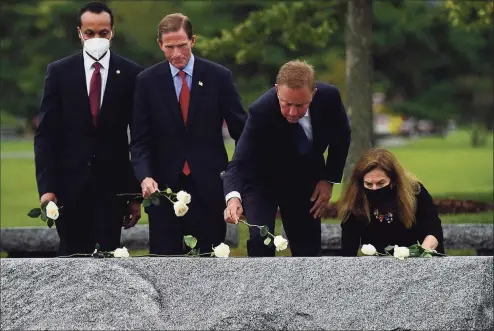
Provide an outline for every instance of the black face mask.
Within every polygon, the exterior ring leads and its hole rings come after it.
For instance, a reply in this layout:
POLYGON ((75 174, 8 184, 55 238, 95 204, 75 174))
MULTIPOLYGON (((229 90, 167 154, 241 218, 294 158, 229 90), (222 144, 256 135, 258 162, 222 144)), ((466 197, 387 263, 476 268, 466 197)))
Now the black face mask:
POLYGON ((395 199, 395 190, 391 188, 391 184, 376 190, 373 190, 365 188, 365 194, 369 202, 373 205, 377 205, 385 203, 389 203, 395 199))

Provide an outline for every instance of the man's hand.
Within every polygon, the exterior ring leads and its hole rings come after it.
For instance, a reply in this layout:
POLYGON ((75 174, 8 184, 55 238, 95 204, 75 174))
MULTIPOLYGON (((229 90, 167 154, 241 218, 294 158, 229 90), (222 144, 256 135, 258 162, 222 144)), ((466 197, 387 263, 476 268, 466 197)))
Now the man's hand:
POLYGON ((158 187, 157 183, 152 178, 148 177, 146 177, 141 183, 142 194, 145 199, 158 190, 159 190, 158 187))
POLYGON ((127 229, 135 226, 138 221, 141 217, 141 204, 137 201, 134 200, 129 202, 128 207, 128 213, 126 213, 123 221, 123 225, 124 229, 127 229))
POLYGON ((329 202, 332 196, 333 184, 326 181, 319 181, 317 184, 313 194, 310 201, 316 201, 310 211, 314 218, 321 217, 325 211, 329 206, 329 202))
POLYGON ((233 197, 228 200, 226 210, 225 208, 224 214, 224 218, 227 223, 237 224, 239 220, 243 213, 243 209, 239 198, 233 197))
POLYGON ((57 199, 54 193, 49 192, 42 195, 40 199, 40 207, 44 202, 49 201, 54 201, 52 202, 57 203, 57 199))

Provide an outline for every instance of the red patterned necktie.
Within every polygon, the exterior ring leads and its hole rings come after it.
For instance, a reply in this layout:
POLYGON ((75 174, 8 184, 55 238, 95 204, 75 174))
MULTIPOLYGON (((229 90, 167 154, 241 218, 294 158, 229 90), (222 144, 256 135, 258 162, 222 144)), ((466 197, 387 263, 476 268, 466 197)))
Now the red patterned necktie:
MULTIPOLYGON (((190 96, 190 91, 186 81, 185 76, 186 73, 183 71, 179 71, 179 77, 180 75, 182 81, 182 85, 179 97, 179 101, 181 109, 182 115, 185 125, 187 124, 187 120, 189 104, 190 96)), ((185 161, 183 169, 183 173, 186 175, 190 175, 190 171, 189 166, 187 161, 185 161)))
POLYGON ((93 66, 95 69, 93 72, 90 83, 89 98, 91 112, 93 119, 93 123, 96 127, 97 123, 98 115, 100 109, 101 91, 102 82, 100 69, 102 65, 98 62, 94 62, 93 66))

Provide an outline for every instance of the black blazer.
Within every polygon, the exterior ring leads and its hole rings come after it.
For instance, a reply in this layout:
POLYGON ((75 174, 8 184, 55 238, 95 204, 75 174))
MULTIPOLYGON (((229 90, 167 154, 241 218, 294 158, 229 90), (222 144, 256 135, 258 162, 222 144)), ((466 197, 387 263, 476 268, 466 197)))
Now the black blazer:
POLYGON ((227 168, 228 158, 222 135, 223 119, 227 122, 230 135, 234 140, 238 140, 244 126, 247 116, 244 110, 230 70, 220 65, 195 56, 188 113, 187 126, 184 124, 168 61, 164 61, 145 70, 138 75, 134 101, 134 110, 131 147, 133 164, 137 178, 140 182, 147 177, 153 178, 161 189, 175 184, 182 170, 185 159, 187 159, 191 172, 199 185, 203 185, 205 194, 222 194, 222 185, 220 173, 227 168))
MULTIPOLYGON (((241 192, 243 186, 247 180, 263 185, 274 181, 278 183, 284 182, 301 172, 300 158, 297 151, 296 142, 295 124, 290 123, 282 116, 275 88, 273 87, 253 103, 249 109, 249 115, 245 128, 236 148, 234 156, 224 177, 224 194, 234 191, 241 192)), ((312 150, 308 156, 304 158, 303 171, 308 172, 312 182, 327 180, 337 183, 341 181, 350 143, 350 127, 347 115, 337 88, 326 83, 317 82, 317 89, 309 108, 313 137, 312 150), (327 162, 324 159, 324 153, 327 148, 328 152, 327 162)))
POLYGON ((49 64, 46 73, 43 95, 39 111, 39 122, 34 139, 34 146, 37 184, 40 196, 48 192, 54 192, 61 205, 75 197, 87 182, 91 174, 101 176, 101 194, 113 194, 127 192, 140 192, 140 186, 135 177, 130 161, 127 128, 131 121, 135 77, 143 68, 111 51, 108 75, 103 101, 99 114, 97 129, 93 126, 86 83, 83 55, 81 52, 49 64))

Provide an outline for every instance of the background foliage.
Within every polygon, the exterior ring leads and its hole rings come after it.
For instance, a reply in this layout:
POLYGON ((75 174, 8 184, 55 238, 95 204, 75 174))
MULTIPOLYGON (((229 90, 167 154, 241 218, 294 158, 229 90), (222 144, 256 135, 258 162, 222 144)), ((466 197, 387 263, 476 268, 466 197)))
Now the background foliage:
MULTIPOLYGON (((345 70, 344 26, 346 0, 277 2, 273 1, 108 1, 116 16, 114 50, 144 66, 148 66, 162 60, 163 56, 156 44, 156 28, 161 18, 170 12, 181 11, 191 18, 198 38, 195 53, 226 65, 234 72, 238 86, 246 106, 272 85, 278 68, 285 61, 296 58, 309 59, 316 67, 318 79, 330 82, 339 87, 344 97, 345 70)), ((373 45, 374 89, 386 93, 390 111, 405 115, 429 119, 442 123, 451 117, 462 124, 486 126, 491 130, 493 117, 489 107, 492 103, 492 56, 494 49, 492 25, 492 1, 445 1, 385 0, 373 2, 373 45)), ((41 94, 45 70, 48 63, 80 50, 81 46, 76 31, 78 9, 84 1, 12 0, 0 3, 1 51, 1 113, 32 118, 36 113, 41 94)))

